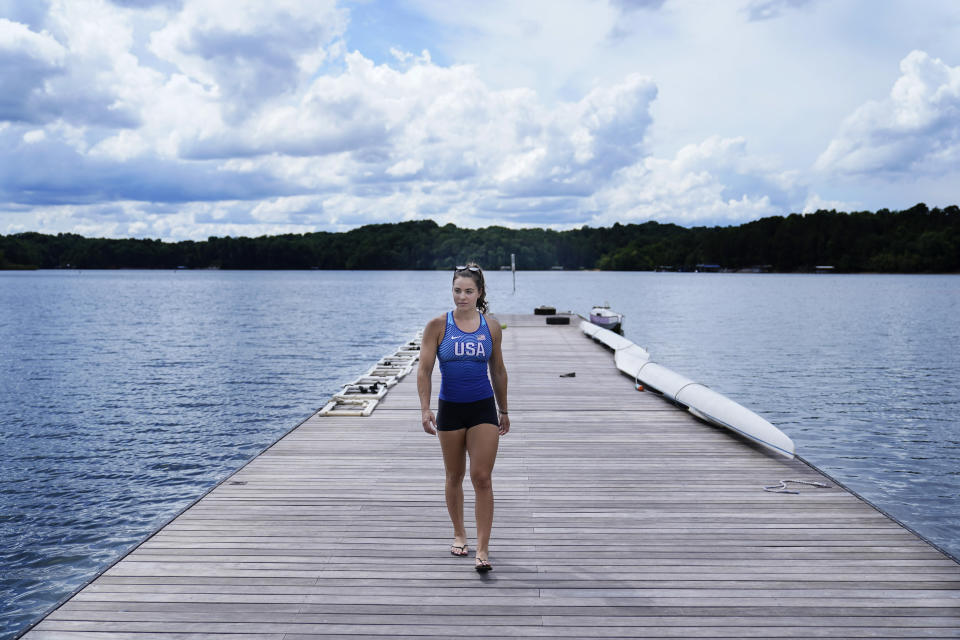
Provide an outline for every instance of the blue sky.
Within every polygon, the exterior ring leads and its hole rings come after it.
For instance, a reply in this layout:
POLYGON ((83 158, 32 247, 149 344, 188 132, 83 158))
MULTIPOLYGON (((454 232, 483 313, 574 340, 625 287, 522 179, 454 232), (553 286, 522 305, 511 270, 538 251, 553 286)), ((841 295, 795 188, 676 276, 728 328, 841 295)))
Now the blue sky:
POLYGON ((491 225, 567 228, 654 220, 687 226, 736 224, 766 216, 827 209, 864 210, 960 204, 960 4, 954 1, 794 0, 527 0, 523 2, 260 0, 0 0, 0 234, 28 231, 174 240, 348 229, 363 224, 428 218, 474 228, 491 225))

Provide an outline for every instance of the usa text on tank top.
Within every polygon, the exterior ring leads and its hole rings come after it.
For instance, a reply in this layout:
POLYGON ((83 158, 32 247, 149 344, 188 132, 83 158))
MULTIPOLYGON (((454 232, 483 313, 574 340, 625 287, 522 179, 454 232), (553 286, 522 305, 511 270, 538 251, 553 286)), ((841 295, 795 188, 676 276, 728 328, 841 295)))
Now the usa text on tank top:
POLYGON ((491 397, 493 392, 487 373, 488 362, 492 351, 492 338, 487 324, 482 314, 480 316, 480 325, 475 332, 463 332, 457 325, 450 310, 447 314, 447 319, 444 336, 438 349, 438 359, 440 363, 441 379, 440 399, 452 402, 472 402, 491 397))

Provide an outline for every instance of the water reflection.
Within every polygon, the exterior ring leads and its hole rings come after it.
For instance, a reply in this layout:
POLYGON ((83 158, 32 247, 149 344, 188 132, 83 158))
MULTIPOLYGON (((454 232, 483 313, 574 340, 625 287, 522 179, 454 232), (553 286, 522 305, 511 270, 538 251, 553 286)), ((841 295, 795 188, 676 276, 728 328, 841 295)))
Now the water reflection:
MULTIPOLYGON (((0 273, 0 436, 4 449, 0 482, 0 637, 8 635, 59 600, 323 403, 328 396, 449 306, 450 272, 83 272, 0 273)), ((527 313, 543 303, 584 313, 604 300, 626 315, 625 335, 650 350, 656 360, 731 397, 771 420, 794 438, 802 455, 936 542, 960 555, 960 383, 960 322, 960 278, 949 276, 732 275, 659 273, 519 272, 514 294, 509 273, 488 272, 489 296, 494 311, 527 313)))

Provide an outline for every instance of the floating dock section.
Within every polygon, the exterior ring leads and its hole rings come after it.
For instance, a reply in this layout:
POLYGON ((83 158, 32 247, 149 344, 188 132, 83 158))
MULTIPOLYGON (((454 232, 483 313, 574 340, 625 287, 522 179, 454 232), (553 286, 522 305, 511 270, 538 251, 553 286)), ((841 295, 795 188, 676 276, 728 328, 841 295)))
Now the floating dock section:
MULTIPOLYGON (((490 558, 496 570, 482 577, 473 570, 473 559, 450 556, 451 529, 444 506, 442 465, 438 441, 421 430, 414 374, 392 385, 370 416, 315 415, 233 475, 35 626, 26 639, 222 638, 288 640, 319 638, 822 638, 960 638, 960 565, 799 460, 780 456, 705 422, 649 393, 641 393, 616 367, 611 352, 582 334, 577 316, 567 325, 547 324, 542 316, 502 316, 513 429, 502 441, 494 475, 496 511, 490 558), (785 479, 831 485, 788 484, 796 495, 763 491, 785 479)), ((472 491, 466 481, 468 531, 472 530, 472 491)))

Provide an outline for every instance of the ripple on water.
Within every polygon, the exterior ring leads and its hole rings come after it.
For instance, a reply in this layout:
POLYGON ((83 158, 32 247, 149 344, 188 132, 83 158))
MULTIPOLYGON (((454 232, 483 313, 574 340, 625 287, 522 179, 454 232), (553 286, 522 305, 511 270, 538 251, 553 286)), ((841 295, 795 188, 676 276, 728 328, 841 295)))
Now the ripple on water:
MULTIPOLYGON (((436 272, 97 272, 0 275, 0 433, 5 453, 0 496, 0 638, 5 640, 112 562, 318 407, 336 390, 449 306, 449 274, 436 272), (355 294, 359 291, 377 291, 376 303, 362 303, 355 294), (361 305, 346 319, 340 301, 350 299, 361 305)), ((960 298, 960 277, 838 276, 605 273, 517 273, 517 294, 511 294, 511 273, 490 272, 487 278, 495 311, 526 313, 544 303, 583 313, 605 299, 627 315, 626 336, 647 348, 658 362, 724 393, 783 427, 806 458, 930 539, 960 554, 960 385, 960 335, 955 318, 960 298)))

